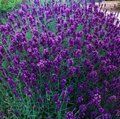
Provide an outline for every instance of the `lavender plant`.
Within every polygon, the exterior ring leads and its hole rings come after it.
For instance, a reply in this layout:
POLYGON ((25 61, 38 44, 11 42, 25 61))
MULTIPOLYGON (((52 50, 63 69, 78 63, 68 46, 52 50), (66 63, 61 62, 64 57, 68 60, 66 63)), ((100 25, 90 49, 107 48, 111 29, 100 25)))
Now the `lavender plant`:
POLYGON ((50 2, 43 5, 37 0, 34 1, 31 5, 22 4, 20 9, 10 13, 8 16, 8 21, 4 24, 0 24, 0 96, 0 115, 7 118, 20 119, 112 119, 120 116, 120 107, 119 103, 120 97, 120 47, 120 23, 113 14, 107 15, 101 11, 98 7, 93 4, 83 5, 81 3, 70 0, 69 4, 60 2, 50 2))

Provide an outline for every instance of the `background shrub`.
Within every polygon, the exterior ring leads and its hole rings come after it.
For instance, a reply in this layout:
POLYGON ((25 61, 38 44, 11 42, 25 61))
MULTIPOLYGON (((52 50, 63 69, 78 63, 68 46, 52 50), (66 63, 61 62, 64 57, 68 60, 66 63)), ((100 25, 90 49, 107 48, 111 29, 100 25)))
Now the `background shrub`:
POLYGON ((6 12, 16 7, 16 5, 21 3, 23 1, 21 0, 0 0, 0 11, 2 11, 6 12))

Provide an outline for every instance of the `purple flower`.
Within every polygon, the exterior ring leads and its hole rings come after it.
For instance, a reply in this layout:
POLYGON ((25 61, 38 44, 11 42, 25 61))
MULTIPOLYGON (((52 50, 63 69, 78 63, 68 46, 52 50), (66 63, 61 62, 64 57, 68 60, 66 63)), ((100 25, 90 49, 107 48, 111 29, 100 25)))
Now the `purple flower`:
POLYGON ((68 86, 67 90, 69 94, 74 92, 72 91, 74 90, 72 85, 71 85, 69 86, 68 86))
POLYGON ((73 59, 71 58, 67 60, 67 62, 68 66, 72 66, 74 63, 73 59))
POLYGON ((85 114, 87 110, 87 106, 85 104, 81 104, 79 107, 79 116, 83 118, 84 118, 85 114))
POLYGON ((24 11, 21 9, 19 9, 18 13, 21 17, 22 16, 24 15, 24 11))
POLYGON ((83 97, 81 96, 80 95, 77 99, 77 101, 79 104, 83 101, 83 97))
POLYGON ((86 46, 86 50, 88 51, 89 54, 92 50, 93 52, 95 48, 94 47, 92 44, 87 44, 86 46))
POLYGON ((10 86, 10 87, 15 88, 16 88, 16 84, 12 78, 8 78, 7 80, 10 86))
POLYGON ((43 54, 45 58, 46 57, 47 58, 49 54, 49 52, 48 48, 47 48, 43 50, 43 54))
POLYGON ((98 75, 97 71, 91 71, 87 76, 88 80, 91 80, 96 83, 97 82, 99 78, 98 79, 98 75))
POLYGON ((42 60, 40 60, 37 64, 37 66, 41 69, 39 70, 44 70, 45 68, 45 64, 46 62, 42 60))
POLYGON ((84 67, 89 71, 93 70, 94 66, 92 64, 90 60, 85 60, 84 63, 84 67))
POLYGON ((67 98, 68 92, 67 90, 63 90, 61 94, 62 96, 62 100, 65 100, 67 98))
POLYGON ((71 65, 69 69, 69 73, 72 77, 76 72, 76 67, 72 66, 71 65))
POLYGON ((2 112, 0 112, 0 118, 4 118, 5 114, 2 112))
POLYGON ((67 83, 66 79, 63 78, 62 80, 61 78, 61 82, 59 83, 61 83, 61 87, 64 88, 65 88, 65 84, 67 83))
POLYGON ((2 55, 4 53, 4 49, 3 46, 0 45, 0 54, 2 55))
POLYGON ((52 78, 51 81, 53 82, 57 82, 58 80, 58 76, 56 74, 52 74, 52 78))
POLYGON ((120 110, 118 110, 120 109, 116 110, 116 112, 115 116, 119 117, 120 115, 120 110))
POLYGON ((74 54, 75 57, 78 58, 81 56, 82 52, 80 49, 77 49, 74 54))
POLYGON ((61 55, 57 55, 57 56, 54 60, 55 64, 58 65, 61 63, 62 59, 63 59, 61 55))
POLYGON ((58 94, 54 94, 53 99, 55 102, 58 101, 59 95, 58 94))
POLYGON ((117 96, 113 95, 114 96, 110 96, 107 101, 111 103, 112 102, 116 102, 117 100, 117 96))
POLYGON ((109 113, 105 113, 105 114, 100 115, 95 118, 96 119, 112 119, 111 115, 109 113))
POLYGON ((32 93, 30 88, 28 87, 24 87, 23 92, 24 90, 24 92, 28 97, 32 97, 32 93))
POLYGON ((61 102, 62 101, 58 100, 55 102, 57 109, 58 110, 59 110, 61 106, 61 102))
POLYGON ((75 119, 74 113, 70 111, 66 113, 66 115, 65 119, 75 119))
POLYGON ((75 43, 74 39, 70 39, 69 41, 69 45, 70 47, 74 47, 75 43))
POLYGON ((101 103, 101 95, 97 93, 95 95, 94 93, 92 100, 93 104, 98 105, 101 103))
POLYGON ((105 113, 105 109, 101 107, 98 108, 98 109, 101 114, 105 113))
POLYGON ((13 61, 16 66, 19 62, 19 56, 15 56, 13 60, 13 61))

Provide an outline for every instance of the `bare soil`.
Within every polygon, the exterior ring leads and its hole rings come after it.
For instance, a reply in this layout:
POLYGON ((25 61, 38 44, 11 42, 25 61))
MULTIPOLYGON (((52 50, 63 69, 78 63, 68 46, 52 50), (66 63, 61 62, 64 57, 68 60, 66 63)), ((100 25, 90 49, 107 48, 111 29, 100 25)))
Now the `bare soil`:
POLYGON ((119 0, 117 1, 104 1, 100 4, 104 7, 101 8, 111 11, 113 11, 120 12, 120 1, 119 0))

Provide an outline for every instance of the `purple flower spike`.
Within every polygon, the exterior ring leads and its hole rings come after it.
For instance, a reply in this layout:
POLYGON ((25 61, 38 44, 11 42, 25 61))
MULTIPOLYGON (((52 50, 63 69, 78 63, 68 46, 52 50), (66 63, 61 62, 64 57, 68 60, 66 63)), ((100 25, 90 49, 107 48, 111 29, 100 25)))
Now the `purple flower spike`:
POLYGON ((74 113, 72 112, 67 112, 66 114, 66 118, 64 119, 75 119, 74 113))

